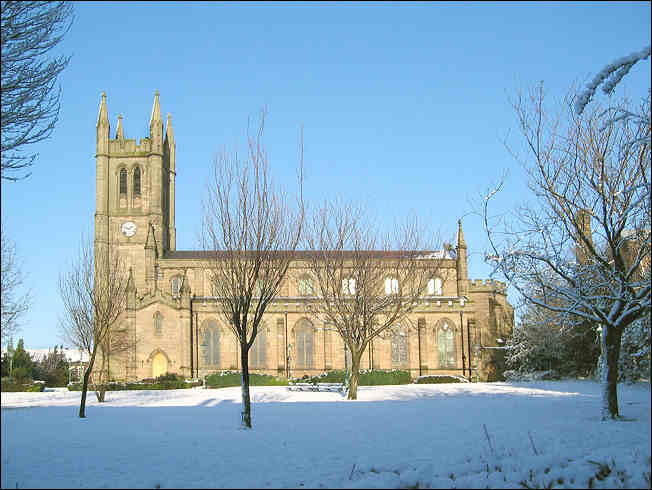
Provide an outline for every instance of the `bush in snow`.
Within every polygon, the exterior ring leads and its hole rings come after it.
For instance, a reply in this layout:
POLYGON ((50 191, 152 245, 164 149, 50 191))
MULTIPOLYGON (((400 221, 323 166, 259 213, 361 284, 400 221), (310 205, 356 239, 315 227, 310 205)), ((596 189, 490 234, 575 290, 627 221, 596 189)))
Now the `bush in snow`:
POLYGON ((419 384, 434 384, 457 383, 468 383, 468 380, 459 376, 449 375, 424 375, 426 376, 421 376, 415 379, 414 383, 419 384))
MULTIPOLYGON (((393 385, 408 384, 412 382, 411 376, 408 371, 400 370, 360 370, 359 381, 359 386, 393 385)), ((310 376, 306 375, 301 378, 294 380, 300 382, 316 384, 317 383, 345 383, 345 374, 344 370, 333 370, 316 376, 310 376)))

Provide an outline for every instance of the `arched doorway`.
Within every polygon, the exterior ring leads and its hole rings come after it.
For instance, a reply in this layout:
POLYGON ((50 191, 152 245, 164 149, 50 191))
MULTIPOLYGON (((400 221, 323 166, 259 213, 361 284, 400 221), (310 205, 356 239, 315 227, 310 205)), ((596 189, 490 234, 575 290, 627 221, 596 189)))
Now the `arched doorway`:
POLYGON ((152 377, 155 378, 167 373, 168 369, 167 363, 168 364, 166 356, 162 353, 158 352, 154 357, 152 361, 152 377))

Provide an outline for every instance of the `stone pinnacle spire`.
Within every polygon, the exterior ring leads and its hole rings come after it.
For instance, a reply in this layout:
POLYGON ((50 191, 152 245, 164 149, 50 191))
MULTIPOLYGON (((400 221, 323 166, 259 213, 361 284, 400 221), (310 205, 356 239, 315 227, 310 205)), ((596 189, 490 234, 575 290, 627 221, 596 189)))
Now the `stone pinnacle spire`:
POLYGON ((166 136, 166 138, 170 143, 174 143, 174 134, 171 119, 171 114, 167 112, 166 136))
POLYGON ((150 119, 150 127, 156 122, 160 122, 162 125, 162 120, 159 99, 159 94, 158 89, 155 93, 155 98, 150 119))
POLYGON ((457 245, 460 249, 461 247, 466 248, 466 245, 462 228, 462 223, 461 219, 459 220, 458 221, 458 234, 457 245))
POLYGON ((116 132, 116 139, 123 140, 124 138, 122 119, 123 119, 121 115, 118 115, 118 120, 116 132))
POLYGON ((106 101, 106 93, 102 91, 101 96, 101 100, 98 117, 97 124, 98 128, 101 124, 105 124, 108 126, 109 122, 106 101))

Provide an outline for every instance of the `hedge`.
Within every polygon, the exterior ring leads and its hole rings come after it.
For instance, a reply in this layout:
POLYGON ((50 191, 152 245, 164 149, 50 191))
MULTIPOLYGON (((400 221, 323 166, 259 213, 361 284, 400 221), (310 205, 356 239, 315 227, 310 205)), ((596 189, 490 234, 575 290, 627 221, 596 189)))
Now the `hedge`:
MULTIPOLYGON (((125 383, 112 381, 106 384, 106 391, 142 390, 160 390, 185 389, 202 385, 199 381, 188 382, 182 377, 172 373, 168 373, 153 380, 144 380, 140 382, 125 383)), ((68 391, 82 391, 82 383, 74 383, 68 385, 68 391)), ((95 386, 89 385, 89 390, 95 390, 95 386)))
MULTIPOLYGON (((410 384, 412 380, 409 372, 401 370, 393 370, 389 371, 379 370, 360 370, 358 385, 361 386, 391 385, 410 384)), ((345 377, 344 370, 334 370, 315 376, 306 376, 294 380, 295 382, 310 383, 314 384, 319 383, 344 383, 345 377)))
POLYGON ((45 388, 45 383, 41 382, 23 383, 18 383, 14 380, 10 378, 2 378, 1 383, 1 392, 43 392, 45 388))
MULTIPOLYGON (((206 376, 206 388, 219 388, 241 386, 241 372, 225 371, 219 373, 214 373, 206 376)), ((278 377, 264 374, 250 373, 249 377, 250 381, 250 386, 287 386, 289 383, 287 379, 283 377, 278 377)))
POLYGON ((457 383, 468 382, 468 380, 452 375, 426 375, 415 379, 414 383, 419 384, 434 384, 457 383))

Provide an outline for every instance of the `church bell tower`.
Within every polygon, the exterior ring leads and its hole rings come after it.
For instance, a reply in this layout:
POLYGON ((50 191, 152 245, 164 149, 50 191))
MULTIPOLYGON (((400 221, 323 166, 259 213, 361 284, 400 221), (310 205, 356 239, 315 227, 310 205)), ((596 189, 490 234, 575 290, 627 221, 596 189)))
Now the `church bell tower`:
POLYGON ((165 131, 161 113, 158 90, 156 91, 149 122, 149 136, 138 140, 125 138, 122 115, 118 115, 115 138, 111 138, 106 98, 106 94, 102 93, 96 129, 96 179, 95 254, 118 251, 133 272, 136 290, 141 291, 151 289, 154 283, 154 262, 168 251, 174 251, 176 247, 174 200, 175 192, 175 144, 171 117, 168 113, 165 131))

